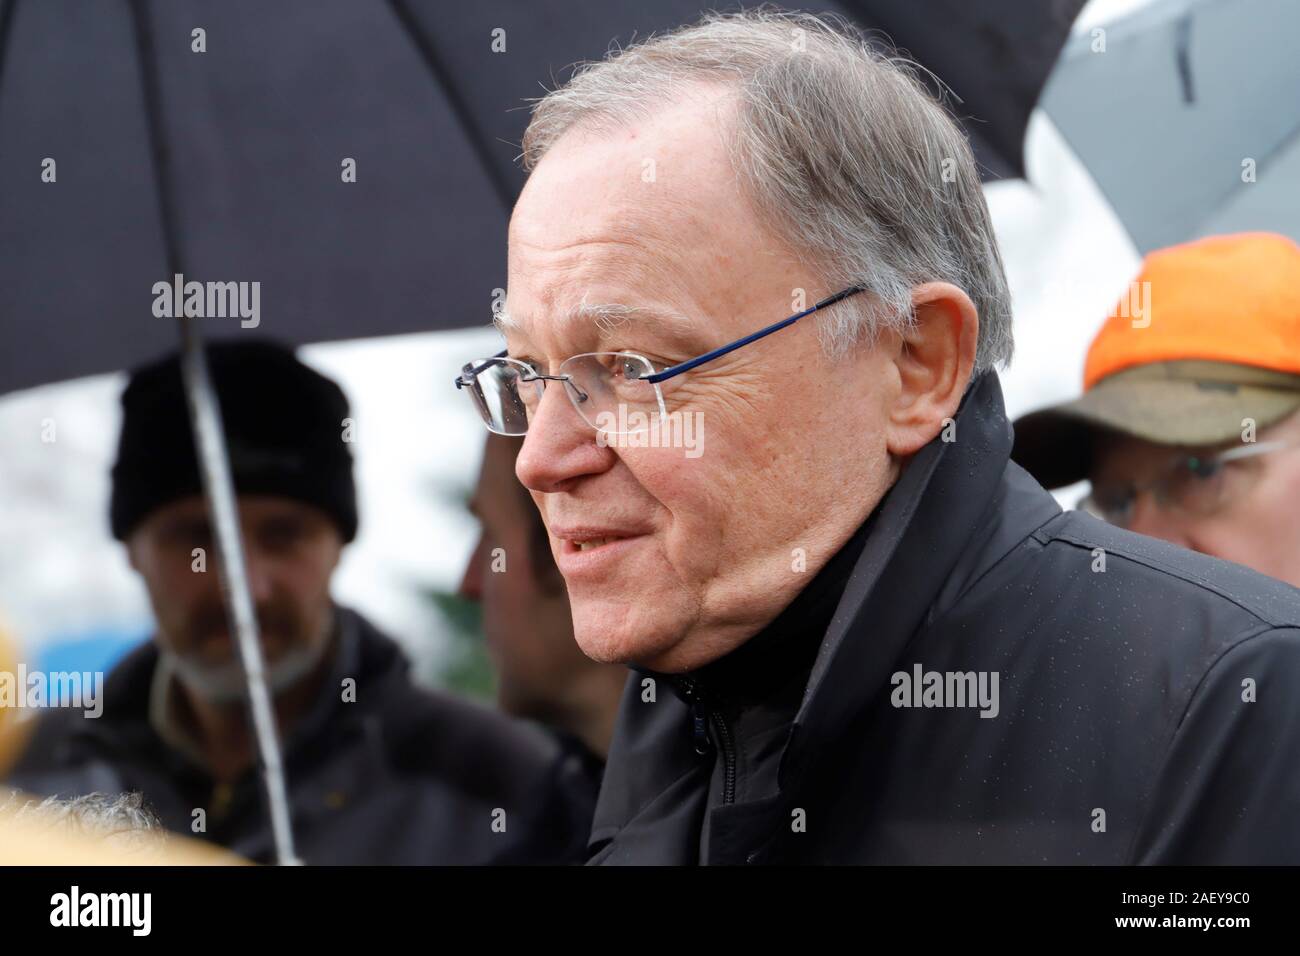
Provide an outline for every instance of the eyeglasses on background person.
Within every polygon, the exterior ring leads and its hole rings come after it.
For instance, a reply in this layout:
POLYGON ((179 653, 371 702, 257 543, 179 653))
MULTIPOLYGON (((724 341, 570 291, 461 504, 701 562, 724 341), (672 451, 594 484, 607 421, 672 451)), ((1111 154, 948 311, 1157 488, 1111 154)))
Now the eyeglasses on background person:
POLYGON ((1237 493, 1244 493, 1246 489, 1239 486, 1234 489, 1230 480, 1234 467, 1249 460, 1293 446, 1294 442, 1278 440, 1241 445, 1218 453, 1200 454, 1181 454, 1170 459, 1157 476, 1146 482, 1100 482, 1080 499, 1076 507, 1119 527, 1128 527, 1132 520, 1134 507, 1139 494, 1149 492, 1157 505, 1164 510, 1202 517, 1213 515, 1226 507, 1237 493))

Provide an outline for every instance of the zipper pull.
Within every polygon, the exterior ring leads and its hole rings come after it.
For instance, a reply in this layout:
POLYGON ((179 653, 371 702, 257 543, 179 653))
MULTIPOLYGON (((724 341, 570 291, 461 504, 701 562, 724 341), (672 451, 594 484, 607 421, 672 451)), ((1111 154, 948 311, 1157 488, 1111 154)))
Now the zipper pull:
POLYGON ((690 677, 680 676, 673 680, 683 698, 690 706, 693 743, 695 752, 702 756, 709 754, 713 748, 709 735, 710 713, 705 705, 703 690, 697 681, 690 677))
POLYGON ((712 749, 712 743, 709 737, 709 714, 702 701, 697 698, 692 705, 692 718, 694 745, 695 752, 701 756, 709 754, 712 749))

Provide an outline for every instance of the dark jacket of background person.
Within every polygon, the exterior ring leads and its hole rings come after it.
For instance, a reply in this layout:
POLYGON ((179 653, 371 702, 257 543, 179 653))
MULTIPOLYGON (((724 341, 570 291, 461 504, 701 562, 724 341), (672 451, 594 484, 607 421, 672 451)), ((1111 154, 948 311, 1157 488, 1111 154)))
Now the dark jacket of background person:
MULTIPOLYGON (((465 864, 581 862, 595 793, 570 755, 563 754, 551 736, 540 729, 448 695, 419 689, 410 679, 408 662, 396 644, 355 613, 339 608, 339 650, 320 698, 285 743, 285 763, 297 853, 308 864, 465 864), (355 677, 355 702, 343 702, 342 680, 355 677), (504 809, 504 833, 492 825, 504 809)), ((231 787, 217 785, 201 767, 162 740, 149 718, 149 702, 158 653, 152 641, 131 653, 105 679, 103 716, 87 720, 80 711, 51 714, 42 721, 9 782, 32 793, 68 796, 88 792, 141 791, 168 829, 208 839, 255 861, 268 862, 273 858, 273 840, 257 773, 249 771, 231 787), (195 808, 206 812, 206 833, 192 833, 195 808)))
POLYGON ((775 621, 746 645, 694 673, 677 677, 635 672, 625 691, 592 833, 593 863, 1300 863, 1300 592, 1249 570, 1111 527, 1079 511, 1066 513, 1008 456, 1012 441, 997 377, 987 372, 966 395, 953 442, 934 441, 917 455, 859 533, 775 621), (894 707, 896 673, 912 674, 915 663, 926 671, 999 673, 998 716, 982 718, 978 708, 894 707))

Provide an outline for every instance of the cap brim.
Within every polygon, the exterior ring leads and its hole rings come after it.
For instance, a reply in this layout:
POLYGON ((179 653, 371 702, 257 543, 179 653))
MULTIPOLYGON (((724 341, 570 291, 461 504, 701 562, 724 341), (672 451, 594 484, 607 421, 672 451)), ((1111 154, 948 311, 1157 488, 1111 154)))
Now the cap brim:
POLYGON ((1260 429, 1300 409, 1300 391, 1243 385, 1166 379, 1153 381, 1103 380, 1079 399, 1025 415, 1016 421, 1012 459, 1028 471, 1046 488, 1062 487, 1085 479, 1090 471, 1094 435, 1101 430, 1118 433, 1165 446, 1212 446, 1241 438, 1244 419, 1252 419, 1260 429))

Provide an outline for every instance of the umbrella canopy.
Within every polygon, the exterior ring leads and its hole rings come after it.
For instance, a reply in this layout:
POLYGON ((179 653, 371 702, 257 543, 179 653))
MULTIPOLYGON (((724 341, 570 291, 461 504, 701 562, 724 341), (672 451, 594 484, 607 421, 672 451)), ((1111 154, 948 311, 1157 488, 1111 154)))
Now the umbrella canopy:
POLYGON ((1101 34, 1085 33, 1071 39, 1043 94, 1042 106, 1083 161, 1142 253, 1208 235, 1245 231, 1274 231, 1300 240, 1300 236, 1300 57, 1296 56, 1294 39, 1300 31, 1300 6, 1290 0, 1158 0, 1150 6, 1110 26, 1101 34))
MULTIPOLYGON (((201 334, 217 337, 248 326, 295 343, 480 325, 487 322, 494 290, 505 286, 505 229, 523 175, 514 161, 528 116, 525 100, 562 79, 571 63, 602 56, 612 45, 696 20, 706 5, 694 0, 591 2, 508 0, 453 5, 426 0, 222 0, 103 0, 0 0, 0 339, 0 392, 129 366, 175 346, 175 329, 156 285, 185 277, 168 302, 184 305, 186 281, 203 283, 203 301, 226 315, 201 319, 201 334)), ((888 0, 846 0, 814 9, 835 11, 903 47, 949 86, 987 179, 1019 174, 1026 121, 1082 0, 937 0, 921 5, 888 0)))

